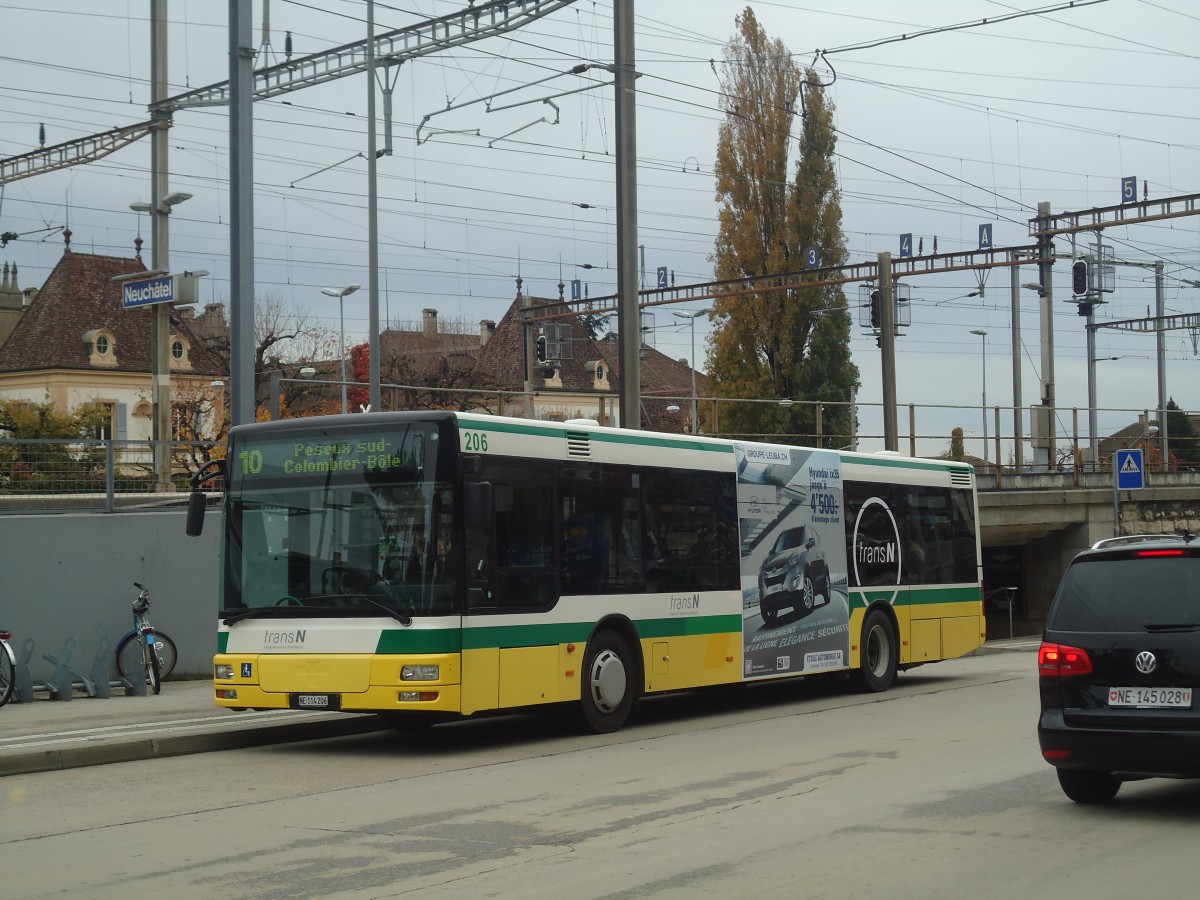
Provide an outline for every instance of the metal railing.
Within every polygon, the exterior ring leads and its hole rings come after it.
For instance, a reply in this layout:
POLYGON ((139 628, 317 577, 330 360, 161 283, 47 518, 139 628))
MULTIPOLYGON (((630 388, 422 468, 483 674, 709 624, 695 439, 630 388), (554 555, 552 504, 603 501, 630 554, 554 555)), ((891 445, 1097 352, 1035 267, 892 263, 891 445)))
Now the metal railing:
POLYGON ((223 445, 215 442, 167 442, 172 478, 170 491, 155 491, 154 441, 30 439, 0 439, 0 513, 57 512, 71 510, 87 510, 107 512, 136 509, 154 509, 186 503, 190 475, 208 460, 223 452, 223 445))
MULTIPOLYGON (((1032 437, 1034 415, 1027 409, 1016 412, 1009 408, 907 403, 899 408, 899 452, 916 457, 943 458, 959 453, 976 466, 980 488, 1011 486, 1045 487, 1084 486, 1110 472, 1113 449, 1140 445, 1147 449, 1146 472, 1151 480, 1197 467, 1187 460, 1200 457, 1200 438, 1171 435, 1166 466, 1158 453, 1156 410, 1120 409, 1096 410, 1103 427, 1096 449, 1087 444, 1088 409, 1057 408, 1052 436, 1032 437), (986 439, 980 424, 985 414, 989 423, 986 439), (1014 436, 1013 429, 1020 420, 1024 434, 1014 436)), ((155 491, 152 441, 20 439, 0 438, 0 513, 75 510, 116 511, 159 508, 185 503, 189 476, 204 463, 224 453, 223 442, 168 442, 173 491, 155 491)), ((785 443, 875 452, 884 449, 882 404, 853 403, 854 429, 849 434, 829 428, 832 421, 847 421, 848 402, 732 399, 698 398, 700 433, 734 439, 785 443), (769 434, 731 431, 739 405, 775 405, 784 427, 793 420, 796 430, 769 434)), ((384 393, 384 408, 434 397, 446 406, 520 416, 523 394, 392 386, 396 393, 384 393)), ((661 427, 690 430, 690 396, 643 396, 643 405, 654 405, 661 427)), ((575 395, 561 412, 548 404, 567 397, 547 390, 533 397, 546 418, 560 419, 591 412, 591 404, 611 395, 599 393, 594 398, 575 395)))

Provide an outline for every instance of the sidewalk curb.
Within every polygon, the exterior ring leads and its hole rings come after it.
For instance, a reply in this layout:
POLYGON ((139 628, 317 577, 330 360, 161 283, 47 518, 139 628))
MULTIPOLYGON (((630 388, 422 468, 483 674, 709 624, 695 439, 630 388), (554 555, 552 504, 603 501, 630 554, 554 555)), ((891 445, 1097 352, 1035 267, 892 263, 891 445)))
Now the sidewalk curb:
POLYGON ((161 737, 147 737, 98 743, 90 746, 73 746, 55 750, 19 752, 0 757, 0 778, 12 775, 38 773, 113 763, 138 761, 156 758, 346 736, 388 730, 391 726, 375 715, 356 715, 335 720, 286 724, 255 728, 161 737))

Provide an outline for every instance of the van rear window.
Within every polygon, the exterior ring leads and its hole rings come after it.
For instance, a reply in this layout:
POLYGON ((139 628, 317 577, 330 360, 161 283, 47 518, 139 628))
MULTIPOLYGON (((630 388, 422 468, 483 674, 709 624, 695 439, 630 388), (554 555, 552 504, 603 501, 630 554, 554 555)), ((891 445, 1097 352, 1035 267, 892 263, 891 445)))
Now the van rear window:
POLYGON ((1069 566, 1058 589, 1047 624, 1048 628, 1057 631, 1103 632, 1145 631, 1148 626, 1200 624, 1200 556, 1139 557, 1131 553, 1130 557, 1080 560, 1069 566))

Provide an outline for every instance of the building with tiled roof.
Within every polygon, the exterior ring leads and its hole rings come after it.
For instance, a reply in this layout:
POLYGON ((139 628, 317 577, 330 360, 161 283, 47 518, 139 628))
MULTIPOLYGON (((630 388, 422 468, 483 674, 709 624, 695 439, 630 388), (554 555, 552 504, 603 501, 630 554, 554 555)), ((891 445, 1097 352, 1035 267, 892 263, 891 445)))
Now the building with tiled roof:
MULTIPOLYGON (((642 427, 649 430, 668 432, 683 432, 691 430, 691 391, 692 367, 687 359, 674 359, 649 346, 643 345, 640 352, 639 372, 641 385, 642 427)), ((620 375, 619 342, 614 338, 594 343, 612 372, 611 378, 619 383, 620 375)), ((701 399, 707 394, 708 377, 697 370, 695 374, 696 396, 701 399)), ((698 406, 699 431, 704 431, 706 407, 701 401, 698 406)))
MULTIPOLYGON (((141 259, 77 253, 68 247, 41 289, 22 307, 7 339, 0 347, 0 398, 50 404, 66 414, 89 402, 107 406, 111 413, 111 435, 118 439, 149 440, 152 433, 151 336, 152 306, 123 309, 120 284, 112 279, 147 271, 141 259)), ((172 310, 170 342, 171 389, 174 406, 211 400, 213 380, 227 377, 221 362, 206 346, 205 334, 224 327, 223 307, 212 305, 200 319, 180 308, 172 310)))
MULTIPOLYGON (((1151 410, 1138 415, 1138 420, 1097 441, 1098 455, 1101 468, 1110 469, 1116 450, 1133 449, 1142 449, 1145 455, 1145 462, 1147 470, 1157 470, 1161 468, 1161 446, 1158 423, 1152 417, 1157 413, 1151 410)), ((1173 471, 1194 466, 1194 449, 1197 443, 1195 435, 1200 435, 1200 416, 1180 411, 1169 401, 1168 406, 1169 426, 1178 421, 1175 416, 1183 417, 1192 432, 1188 436, 1168 432, 1168 470, 1173 471)))
POLYGON ((439 323, 437 309, 425 308, 423 312, 420 330, 388 329, 380 334, 381 382, 404 387, 391 388, 387 404, 391 409, 436 408, 470 409, 474 404, 469 391, 475 386, 475 374, 480 354, 495 333, 495 323, 489 320, 480 321, 477 331, 457 322, 439 323))
MULTIPOLYGON (((556 299, 525 297, 519 277, 517 296, 478 355, 475 383, 479 389, 491 392, 496 399, 484 401, 487 408, 506 414, 560 421, 576 418, 590 418, 610 426, 620 422, 620 365, 617 340, 594 340, 580 322, 579 315, 564 302, 562 283, 556 299), (528 373, 532 395, 527 400, 524 390, 528 373), (537 346, 540 338, 544 360, 537 359, 537 346), (530 316, 529 335, 524 334, 526 316, 530 316)), ((681 432, 690 426, 691 369, 687 362, 674 360, 645 345, 641 352, 642 427, 655 430, 681 432)), ((707 387, 707 378, 697 372, 697 394, 707 387)))

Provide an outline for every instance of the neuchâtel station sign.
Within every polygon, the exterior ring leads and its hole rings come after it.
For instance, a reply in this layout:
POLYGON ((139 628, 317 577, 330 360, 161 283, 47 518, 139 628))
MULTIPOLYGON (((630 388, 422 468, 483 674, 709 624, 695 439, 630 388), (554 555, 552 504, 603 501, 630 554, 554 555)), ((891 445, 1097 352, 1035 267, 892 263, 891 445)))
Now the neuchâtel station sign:
POLYGON ((166 275, 142 280, 127 282, 122 285, 122 306, 127 309, 139 306, 168 302, 173 302, 175 298, 174 277, 170 275, 166 275))
POLYGON ((149 277, 130 279, 128 275, 119 278, 122 288, 122 306, 126 309, 153 304, 166 303, 189 305, 196 302, 198 278, 208 274, 207 270, 174 274, 159 273, 149 277))

